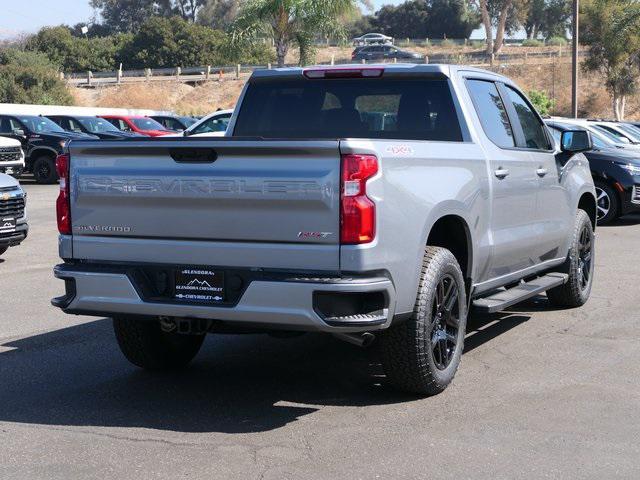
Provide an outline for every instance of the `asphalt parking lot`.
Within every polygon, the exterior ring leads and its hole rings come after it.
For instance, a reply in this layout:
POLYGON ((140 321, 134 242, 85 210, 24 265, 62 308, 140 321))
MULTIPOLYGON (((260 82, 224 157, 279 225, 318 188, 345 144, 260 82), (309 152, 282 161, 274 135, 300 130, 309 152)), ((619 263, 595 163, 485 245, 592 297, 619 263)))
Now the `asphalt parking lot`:
POLYGON ((287 340, 261 336, 209 336, 191 368, 181 372, 148 374, 128 364, 117 349, 109 320, 67 316, 50 306, 49 299, 62 293, 62 283, 52 277, 51 268, 58 262, 54 204, 58 187, 27 184, 31 232, 24 245, 9 250, 0 261, 0 479, 206 478, 211 479, 397 479, 640 478, 640 254, 640 216, 632 216, 598 230, 596 278, 591 301, 579 310, 551 311, 543 296, 503 313, 486 317, 472 316, 461 368, 452 386, 437 397, 418 399, 401 395, 383 387, 374 349, 362 350, 329 337, 310 335, 287 340))

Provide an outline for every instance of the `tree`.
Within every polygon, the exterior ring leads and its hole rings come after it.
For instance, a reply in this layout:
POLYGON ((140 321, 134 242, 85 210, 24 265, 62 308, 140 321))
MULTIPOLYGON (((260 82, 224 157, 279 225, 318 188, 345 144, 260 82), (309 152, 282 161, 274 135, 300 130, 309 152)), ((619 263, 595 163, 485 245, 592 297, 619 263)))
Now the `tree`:
POLYGON ((43 53, 12 49, 0 50, 0 102, 8 103, 42 104, 51 105, 71 105, 73 100, 63 81, 59 79, 56 68, 43 53))
POLYGON ((589 48, 587 57, 583 64, 584 70, 599 72, 605 75, 605 85, 611 97, 613 113, 617 121, 624 119, 627 96, 633 94, 637 89, 637 78, 640 73, 640 4, 634 0, 594 0, 582 4, 581 12, 582 16, 582 40, 589 48))
POLYGON ((285 58, 292 44, 298 45, 300 51, 299 63, 303 64, 310 60, 313 50, 313 41, 317 36, 322 35, 344 36, 344 29, 338 18, 344 13, 357 7, 358 0, 248 0, 243 4, 233 28, 234 42, 249 42, 263 36, 272 39, 275 49, 278 67, 282 67, 285 63, 285 58))
POLYGON ((571 15, 570 2, 563 0, 530 0, 529 10, 523 26, 528 39, 536 39, 540 33, 547 39, 554 37, 565 37, 571 15))
POLYGON ((226 30, 231 26, 237 17, 241 1, 242 0, 206 0, 198 13, 197 22, 201 24, 209 26, 215 29, 226 30))
POLYGON ((480 20, 477 10, 471 7, 466 0, 410 0, 396 6, 388 5, 383 7, 375 14, 374 21, 375 29, 393 37, 426 38, 468 38, 473 30, 478 27, 480 20))
POLYGON ((266 48, 249 49, 239 52, 229 47, 229 37, 224 32, 201 25, 189 23, 178 16, 167 18, 153 17, 143 24, 121 54, 126 60, 125 65, 135 68, 154 68, 228 65, 232 62, 265 63, 272 60, 266 48))
POLYGON ((521 26, 525 19, 529 9, 529 0, 477 0, 487 41, 486 51, 488 55, 498 54, 504 45, 505 33, 511 33, 516 30, 521 26), (493 31, 494 25, 496 31, 495 40, 493 36, 493 31))
POLYGON ((36 34, 28 38, 25 46, 27 50, 44 53, 59 70, 66 72, 114 70, 122 58, 119 54, 121 50, 130 40, 130 34, 117 34, 112 36, 87 38, 83 36, 74 36, 72 31, 69 27, 63 25, 55 27, 44 27, 36 34))
POLYGON ((170 15, 172 8, 172 4, 171 0, 90 0, 90 5, 99 12, 102 19, 102 24, 109 29, 110 33, 121 32, 134 32, 138 30, 141 25, 153 16, 162 15, 170 15))

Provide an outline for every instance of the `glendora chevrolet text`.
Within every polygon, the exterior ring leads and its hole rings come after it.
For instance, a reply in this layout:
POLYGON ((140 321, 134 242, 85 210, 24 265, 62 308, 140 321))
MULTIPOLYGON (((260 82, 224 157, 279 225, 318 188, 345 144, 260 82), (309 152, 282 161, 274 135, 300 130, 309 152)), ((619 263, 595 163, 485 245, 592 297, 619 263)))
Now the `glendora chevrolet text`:
POLYGON ((451 383, 461 361, 469 312, 496 312, 546 291, 550 306, 579 307, 589 299, 594 277, 596 197, 589 164, 582 152, 592 149, 591 135, 584 129, 565 129, 556 142, 523 92, 508 78, 483 70, 458 66, 390 64, 260 70, 252 73, 224 137, 132 139, 125 143, 74 139, 56 161, 61 181, 57 209, 61 263, 55 267, 54 276, 64 281, 65 292, 51 302, 67 313, 112 318, 117 342, 127 359, 145 369, 160 369, 186 365, 198 352, 206 333, 281 332, 324 332, 363 346, 377 341, 387 381, 399 389, 424 395, 440 393, 451 383))

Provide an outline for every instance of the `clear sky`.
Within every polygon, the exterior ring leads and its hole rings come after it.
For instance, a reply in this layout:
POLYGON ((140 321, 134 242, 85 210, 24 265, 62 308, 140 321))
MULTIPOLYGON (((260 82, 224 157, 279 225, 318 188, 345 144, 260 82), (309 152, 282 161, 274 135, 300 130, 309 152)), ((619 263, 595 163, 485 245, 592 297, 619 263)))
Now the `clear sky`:
MULTIPOLYGON (((63 23, 71 25, 82 22, 86 22, 90 20, 94 12, 89 6, 89 0, 23 0, 19 1, 9 0, 0 0, 0 38, 8 38, 26 32, 35 32, 41 27, 47 25, 57 25, 63 23)), ((385 4, 398 4, 404 0, 372 0, 376 9, 385 4)))

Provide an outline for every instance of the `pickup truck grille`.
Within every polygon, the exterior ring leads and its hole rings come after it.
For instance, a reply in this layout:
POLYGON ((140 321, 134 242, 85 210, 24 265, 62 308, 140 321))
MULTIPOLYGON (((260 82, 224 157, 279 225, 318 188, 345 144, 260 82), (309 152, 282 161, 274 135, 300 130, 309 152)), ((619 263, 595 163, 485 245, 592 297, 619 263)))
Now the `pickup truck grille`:
POLYGON ((24 216, 25 205, 25 201, 24 197, 15 197, 10 199, 2 200, 0 197, 0 218, 12 217, 15 218, 20 218, 24 216))
POLYGON ((633 187, 632 198, 632 202, 635 203, 640 204, 640 185, 636 185, 633 187))
POLYGON ((21 151, 20 147, 0 147, 0 163, 5 162, 10 162, 19 161, 21 156, 21 151))

